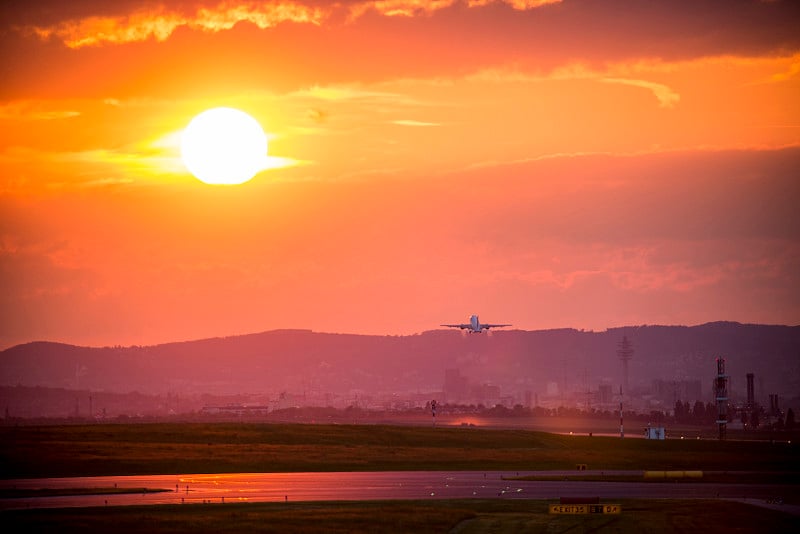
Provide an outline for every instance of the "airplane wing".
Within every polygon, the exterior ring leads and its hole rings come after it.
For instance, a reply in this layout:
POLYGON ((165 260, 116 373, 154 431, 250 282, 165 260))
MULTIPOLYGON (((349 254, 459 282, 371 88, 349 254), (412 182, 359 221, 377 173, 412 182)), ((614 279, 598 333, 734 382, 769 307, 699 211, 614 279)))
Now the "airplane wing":
POLYGON ((480 326, 485 329, 487 329, 495 327, 502 327, 513 326, 510 324, 481 324, 480 326))
POLYGON ((455 328, 465 329, 467 328, 471 328, 471 324, 441 324, 440 326, 455 328))

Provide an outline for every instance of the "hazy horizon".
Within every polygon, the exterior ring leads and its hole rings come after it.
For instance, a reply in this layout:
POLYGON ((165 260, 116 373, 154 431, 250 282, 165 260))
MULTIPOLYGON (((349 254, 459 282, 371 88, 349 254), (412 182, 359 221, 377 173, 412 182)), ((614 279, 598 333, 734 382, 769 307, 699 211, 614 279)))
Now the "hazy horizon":
MULTIPOLYGON (((645 414, 652 410, 670 410, 676 402, 713 402, 718 357, 725 358, 731 402, 741 405, 748 376, 752 376, 754 401, 766 407, 771 396, 778 395, 782 406, 798 407, 800 327, 753 325, 720 322, 697 326, 640 326, 596 332, 566 329, 542 331, 502 330, 491 335, 465 334, 452 330, 434 330, 411 336, 371 336, 323 333, 304 330, 277 330, 254 334, 147 346, 80 347, 48 343, 22 345, 3 351, 0 366, 1 399, 13 414, 32 414, 47 401, 49 413, 75 414, 77 401, 87 395, 71 395, 64 391, 150 394, 150 409, 165 414, 179 403, 184 409, 216 403, 263 404, 268 399, 271 407, 316 406, 419 407, 432 399, 453 404, 515 407, 587 407, 610 410, 616 406, 619 388, 624 387, 627 407, 645 414), (624 339, 632 354, 624 367, 618 353, 624 339)), ((137 413, 120 400, 106 400, 119 413, 137 413)))
POLYGON ((127 345, 116 343, 105 345, 82 345, 63 341, 56 339, 33 339, 7 346, 0 347, 0 352, 17 346, 35 343, 49 343, 69 345, 85 348, 97 348, 120 347, 124 348, 143 347, 153 347, 161 345, 243 337, 282 331, 291 332, 308 332, 316 334, 351 336, 386 337, 405 337, 416 336, 434 332, 451 332, 466 337, 474 335, 488 337, 495 335, 499 331, 519 331, 533 333, 555 331, 571 331, 587 333, 607 333, 614 330, 621 330, 645 327, 667 327, 690 328, 715 324, 736 324, 744 326, 756 326, 793 328, 800 327, 800 324, 782 324, 748 323, 733 321, 719 320, 693 324, 635 324, 612 326, 600 329, 578 328, 568 326, 548 328, 518 328, 514 326, 476 334, 439 327, 431 328, 417 332, 412 332, 403 334, 391 333, 364 333, 340 331, 340 332, 290 327, 259 330, 255 331, 184 339, 173 339, 147 344, 136 343, 127 345))

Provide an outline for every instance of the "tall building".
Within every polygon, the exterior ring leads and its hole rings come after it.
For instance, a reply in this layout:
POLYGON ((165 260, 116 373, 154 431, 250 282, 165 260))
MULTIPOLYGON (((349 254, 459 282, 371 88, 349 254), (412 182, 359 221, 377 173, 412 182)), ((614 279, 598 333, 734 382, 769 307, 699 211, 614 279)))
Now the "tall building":
POLYGON ((754 383, 754 373, 747 373, 746 377, 747 383, 747 409, 752 410, 755 404, 754 383))

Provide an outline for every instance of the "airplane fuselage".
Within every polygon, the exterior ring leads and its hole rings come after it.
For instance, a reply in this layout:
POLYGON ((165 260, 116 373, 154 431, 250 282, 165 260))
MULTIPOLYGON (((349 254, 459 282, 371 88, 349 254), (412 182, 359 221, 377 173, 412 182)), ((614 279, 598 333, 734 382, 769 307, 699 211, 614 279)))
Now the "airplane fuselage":
POLYGON ((470 333, 482 333, 483 329, 479 321, 478 315, 470 315, 470 333))

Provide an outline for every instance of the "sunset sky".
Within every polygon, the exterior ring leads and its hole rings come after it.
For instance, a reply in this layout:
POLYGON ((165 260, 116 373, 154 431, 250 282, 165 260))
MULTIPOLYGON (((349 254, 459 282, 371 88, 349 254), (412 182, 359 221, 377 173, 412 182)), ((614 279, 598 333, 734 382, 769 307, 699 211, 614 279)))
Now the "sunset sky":
POLYGON ((528 330, 568 327, 601 330, 615 326, 649 324, 692 325, 716 320, 800 325, 800 2, 743 0, 573 0, 197 1, 175 2, 4 0, 0 12, 0 348, 37 339, 89 345, 142 345, 287 328, 366 334, 411 334, 466 320, 470 314, 528 330), (180 158, 181 132, 196 114, 217 106, 235 107, 257 119, 268 137, 268 168, 240 186, 206 185, 189 174, 180 158))

